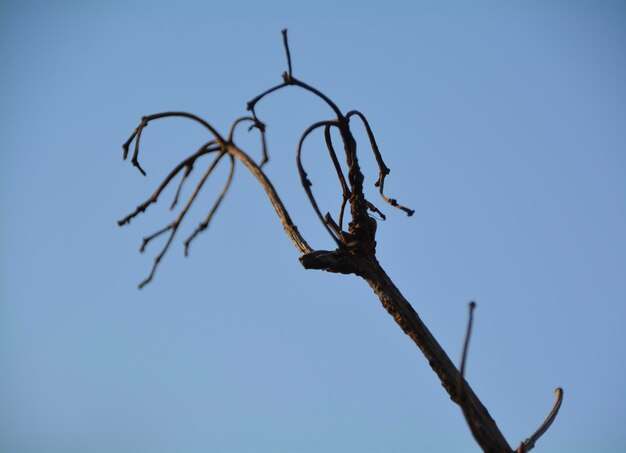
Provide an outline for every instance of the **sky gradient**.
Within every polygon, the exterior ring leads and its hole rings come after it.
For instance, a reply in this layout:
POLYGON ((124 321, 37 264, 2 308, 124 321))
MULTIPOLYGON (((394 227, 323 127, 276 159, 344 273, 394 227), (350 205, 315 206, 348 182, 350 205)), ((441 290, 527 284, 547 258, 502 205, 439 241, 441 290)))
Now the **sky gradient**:
MULTIPOLYGON (((452 403, 416 347, 386 313, 368 286, 356 277, 305 271, 260 187, 243 166, 236 168, 234 184, 209 229, 199 236, 184 259, 182 241, 206 215, 228 172, 224 166, 203 192, 149 286, 138 292, 137 284, 147 276, 160 243, 138 253, 142 238, 164 226, 173 216, 165 200, 122 229, 115 223, 148 197, 169 169, 207 140, 202 128, 180 119, 150 124, 142 138, 144 177, 122 158, 122 145, 144 115, 173 109, 196 113, 224 132, 255 95, 278 82, 286 64, 279 30, 288 27, 295 76, 327 93, 343 110, 358 109, 367 116, 390 171, 385 190, 417 212, 411 219, 380 203, 373 185, 377 172, 362 129, 357 133, 369 197, 388 217, 378 225, 378 256, 381 264, 451 356, 458 364, 470 299, 478 302, 466 377, 513 446, 530 435, 548 413, 557 385, 565 389, 565 400, 555 424, 537 444, 536 452, 622 452, 626 441, 626 394, 619 383, 626 372, 626 9, 623 2, 366 2, 151 2, 4 2, 0 2, 0 423, 0 452, 22 453, 377 452, 479 452, 457 406, 452 403)), ((256 111, 267 124, 270 163, 265 167, 300 231, 315 249, 332 247, 298 183, 295 161, 296 141, 307 126, 332 114, 312 96, 289 87, 263 101, 256 111)), ((318 136, 306 147, 305 162, 323 209, 336 212, 340 196, 318 136)), ((259 157, 258 136, 242 132, 238 144, 259 157)))

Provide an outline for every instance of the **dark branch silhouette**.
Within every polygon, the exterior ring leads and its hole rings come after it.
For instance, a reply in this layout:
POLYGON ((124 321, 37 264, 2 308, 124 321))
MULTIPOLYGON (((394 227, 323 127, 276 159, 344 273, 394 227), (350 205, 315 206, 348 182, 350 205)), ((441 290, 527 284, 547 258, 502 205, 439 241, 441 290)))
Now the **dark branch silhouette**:
MULTIPOLYGON (((372 288, 384 307, 400 327, 416 343, 452 400, 460 406, 476 441, 485 452, 513 452, 487 410, 465 380, 465 370, 473 319, 474 301, 470 305, 468 324, 459 371, 408 302, 393 283, 376 258, 376 236, 377 221, 370 213, 376 214, 383 221, 386 217, 375 205, 365 198, 363 190, 364 176, 360 168, 357 155, 357 145, 351 129, 351 119, 357 118, 364 127, 379 170, 378 176, 374 184, 384 202, 410 216, 416 212, 384 194, 384 183, 391 170, 385 163, 369 122, 361 112, 353 109, 344 115, 334 102, 319 90, 294 77, 286 29, 282 33, 288 69, 282 74, 283 81, 253 98, 246 106, 252 115, 234 120, 226 140, 207 122, 192 114, 184 112, 168 112, 145 116, 123 146, 123 158, 128 158, 130 146, 135 142, 131 162, 142 174, 147 175, 139 162, 140 140, 145 128, 155 120, 171 117, 183 117, 195 122, 207 130, 209 138, 197 151, 181 161, 165 178, 152 195, 131 213, 118 222, 120 226, 126 225, 158 200, 164 190, 182 172, 181 178, 170 207, 176 209, 184 185, 192 172, 201 165, 205 154, 214 156, 178 215, 168 224, 143 240, 140 250, 144 251, 151 241, 169 232, 164 246, 155 258, 149 276, 139 285, 140 289, 152 281, 159 264, 168 250, 180 226, 204 185, 221 161, 227 156, 230 168, 226 181, 206 217, 183 243, 186 256, 193 240, 208 227, 232 184, 235 166, 238 161, 247 168, 263 187, 287 234, 302 255, 299 262, 306 268, 346 274, 354 274, 364 279, 372 288), (316 215, 338 248, 331 251, 312 249, 299 232, 262 168, 269 160, 265 137, 265 124, 259 119, 255 109, 258 103, 271 94, 286 87, 294 87, 307 91, 323 101, 333 113, 335 117, 315 122, 304 131, 296 147, 297 168, 302 186, 316 215), (303 146, 308 136, 323 129, 325 144, 341 190, 341 203, 337 219, 329 213, 323 214, 311 189, 312 185, 302 163, 303 146), (239 125, 249 123, 248 130, 257 129, 261 137, 262 159, 257 163, 233 142, 239 125), (338 131, 343 149, 347 175, 343 171, 332 137, 332 130, 338 131), (346 228, 344 219, 348 205, 350 219, 346 228)), ((528 452, 553 422, 561 405, 563 392, 559 387, 555 404, 545 421, 531 437, 522 442, 517 452, 528 452)))

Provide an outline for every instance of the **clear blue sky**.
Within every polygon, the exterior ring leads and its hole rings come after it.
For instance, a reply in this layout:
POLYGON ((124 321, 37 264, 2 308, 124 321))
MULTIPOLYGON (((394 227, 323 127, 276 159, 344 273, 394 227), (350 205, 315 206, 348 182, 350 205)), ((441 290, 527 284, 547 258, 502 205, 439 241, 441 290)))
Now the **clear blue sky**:
MULTIPOLYGON (((146 179, 121 158, 121 146, 143 115, 172 109, 194 112, 224 131, 255 94, 278 82, 286 66, 279 30, 288 26, 295 75, 328 93, 344 110, 356 108, 367 114, 391 171, 387 191, 417 210, 411 219, 385 208, 389 220, 378 225, 379 260, 455 361, 459 360, 469 300, 479 302, 466 376, 512 445, 530 435, 549 411, 557 385, 566 389, 561 414, 535 451, 556 452, 622 452, 626 443, 626 394, 621 383, 626 370, 626 5, 622 2, 370 2, 105 2, 4 2, 0 3, 0 184, 1 189, 0 360, 0 452, 14 453, 377 452, 478 452, 459 409, 452 404, 416 347, 391 320, 367 285, 357 278, 303 270, 267 199, 243 167, 238 167, 233 187, 209 230, 199 237, 185 260, 181 241, 205 215, 224 175, 225 167, 199 201, 150 286, 139 292, 135 286, 147 275, 158 244, 139 255, 141 238, 163 226, 171 216, 164 201, 124 230, 115 223, 149 195, 167 169, 206 140, 201 129, 178 119, 150 125, 143 139, 146 179)), ((329 118, 329 111, 312 97, 291 88, 263 102, 257 112, 267 121, 271 161, 266 169, 307 240, 316 248, 332 247, 298 186, 294 156, 298 136, 310 122, 329 118)), ((330 167, 316 164, 314 140, 305 157, 325 209, 334 208, 338 199, 330 167)), ((376 201, 373 159, 363 156, 372 201, 376 201)), ((258 156, 257 138, 241 136, 241 144, 258 156)))

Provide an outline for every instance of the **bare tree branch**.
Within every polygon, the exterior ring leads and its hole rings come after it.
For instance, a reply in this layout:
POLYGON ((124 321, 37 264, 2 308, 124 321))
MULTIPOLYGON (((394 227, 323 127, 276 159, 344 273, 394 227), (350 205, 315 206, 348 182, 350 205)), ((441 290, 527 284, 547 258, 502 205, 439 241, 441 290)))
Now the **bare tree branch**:
MULTIPOLYGON (((206 217, 184 242, 185 254, 196 236, 207 229, 232 184, 236 162, 243 164, 257 180, 268 196, 288 236, 301 253, 300 262, 307 269, 318 269, 336 273, 354 274, 364 279, 374 291, 384 307, 400 327, 420 349, 452 400, 460 406, 476 441, 484 451, 491 453, 513 452, 497 425, 465 379, 465 370, 473 319, 474 302, 470 303, 468 323, 459 371, 412 307, 388 276, 376 258, 376 238, 377 222, 369 213, 374 213, 384 220, 386 216, 364 197, 363 187, 364 177, 358 162, 357 144, 350 126, 350 117, 357 116, 364 125, 379 171, 375 185, 384 201, 411 216, 415 211, 384 195, 385 178, 390 173, 366 117, 355 109, 344 115, 337 105, 322 92, 294 77, 286 29, 282 33, 288 69, 283 74, 283 82, 264 91, 246 104, 251 115, 234 120, 226 141, 208 122, 192 114, 184 112, 167 112, 143 117, 140 123, 123 146, 123 158, 127 158, 133 139, 135 144, 131 162, 142 174, 147 174, 138 161, 141 133, 152 120, 168 117, 182 117, 201 124, 209 133, 210 139, 193 154, 182 161, 169 173, 149 199, 117 223, 125 225, 157 201, 162 192, 180 172, 184 170, 171 206, 175 207, 184 184, 200 158, 205 154, 216 153, 216 157, 206 170, 184 207, 173 221, 142 241, 141 252, 154 239, 169 232, 165 245, 155 259, 149 276, 140 284, 140 288, 151 281, 160 262, 170 246, 182 222, 202 187, 225 155, 229 156, 230 168, 226 181, 206 217), (261 168, 268 160, 265 137, 265 125, 259 119, 255 111, 256 104, 270 94, 287 86, 294 86, 311 93, 328 105, 335 115, 335 119, 315 122, 304 131, 297 145, 296 156, 297 167, 303 188, 316 214, 337 245, 334 251, 313 250, 301 235, 271 183, 261 168), (313 132, 324 127, 325 144, 341 188, 341 204, 337 222, 329 213, 323 215, 313 194, 310 181, 302 163, 302 148, 305 140, 313 132), (234 137, 237 127, 245 121, 253 124, 249 127, 258 129, 261 137, 262 157, 259 164, 235 144, 234 137), (331 130, 337 128, 344 150, 346 176, 335 150, 331 130), (344 219, 348 203, 350 207, 350 222, 344 232, 344 219)), ((559 388, 554 406, 545 421, 534 434, 520 445, 518 453, 529 451, 554 421, 562 402, 563 391, 559 388)))
POLYGON ((487 410, 461 375, 450 359, 410 304, 393 283, 374 256, 355 257, 341 251, 327 252, 317 251, 301 257, 301 263, 308 269, 317 269, 348 274, 353 273, 364 278, 379 298, 384 307, 400 327, 415 343, 422 352, 430 366, 437 375, 452 400, 460 406, 472 421, 472 426, 477 432, 471 431, 477 442, 485 452, 499 453, 503 452, 512 453, 512 450, 487 410))

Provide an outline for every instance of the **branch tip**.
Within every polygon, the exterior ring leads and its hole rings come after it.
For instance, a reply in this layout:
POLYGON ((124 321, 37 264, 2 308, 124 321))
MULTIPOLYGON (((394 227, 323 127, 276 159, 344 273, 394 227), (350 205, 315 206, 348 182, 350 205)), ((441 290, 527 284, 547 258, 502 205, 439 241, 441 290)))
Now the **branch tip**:
POLYGON ((287 82, 292 79, 292 66, 290 53, 288 41, 287 30, 286 28, 282 30, 283 42, 283 44, 285 49, 288 67, 288 72, 286 72, 283 76, 283 77, 286 83, 287 82))
POLYGON ((133 166, 137 168, 140 173, 144 176, 148 176, 147 175, 146 171, 142 168, 137 159, 133 158, 132 163, 133 166))
POLYGON ((533 435, 529 438, 523 441, 518 449, 518 453, 526 453, 532 449, 537 441, 550 427, 554 421, 560 409, 563 399, 564 390, 560 387, 555 388, 555 400, 550 412, 544 421, 533 435))
MULTIPOLYGON (((468 321, 464 343, 462 353, 460 368, 460 375, 461 381, 464 379, 465 367, 469 345, 472 330, 473 320, 473 313, 476 307, 475 301, 471 301, 468 305, 468 321)), ((463 390, 463 382, 461 382, 461 387, 463 390)))

